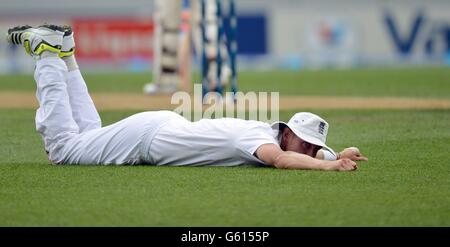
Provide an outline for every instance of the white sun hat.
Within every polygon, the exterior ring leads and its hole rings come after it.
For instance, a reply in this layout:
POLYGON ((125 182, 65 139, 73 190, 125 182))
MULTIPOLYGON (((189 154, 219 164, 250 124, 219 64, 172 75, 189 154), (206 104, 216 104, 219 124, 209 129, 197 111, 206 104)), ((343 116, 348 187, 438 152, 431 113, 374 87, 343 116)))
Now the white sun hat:
POLYGON ((321 147, 326 149, 336 156, 336 154, 331 148, 326 145, 326 139, 328 131, 329 125, 325 120, 318 116, 312 113, 308 112, 299 112, 294 115, 287 123, 280 121, 275 122, 271 125, 273 129, 281 129, 286 126, 290 128, 294 133, 298 137, 307 142, 321 147))

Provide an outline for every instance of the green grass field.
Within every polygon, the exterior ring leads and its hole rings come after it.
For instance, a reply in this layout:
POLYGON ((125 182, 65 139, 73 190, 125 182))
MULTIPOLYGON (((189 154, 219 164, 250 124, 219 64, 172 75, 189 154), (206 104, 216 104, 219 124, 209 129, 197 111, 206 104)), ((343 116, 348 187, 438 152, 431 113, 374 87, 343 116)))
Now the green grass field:
MULTIPOLYGON (((239 73, 239 90, 244 92, 253 91, 278 91, 282 95, 362 96, 384 96, 407 97, 450 98, 450 68, 420 68, 386 69, 378 69, 338 70, 304 71, 300 72, 292 71, 276 71, 254 72, 244 71, 239 73)), ((146 73, 120 73, 112 75, 100 73, 86 74, 85 78, 91 92, 141 92, 143 85, 151 80, 151 76, 146 73)), ((0 90, 33 91, 35 86, 30 75, 17 75, 13 76, 0 76, 0 90)), ((192 77, 195 82, 199 82, 201 77, 197 74, 192 77)))
MULTIPOLYGON (((329 145, 339 150, 347 146, 358 146, 369 159, 356 171, 347 173, 239 167, 231 168, 194 167, 110 166, 50 166, 43 151, 43 144, 34 127, 34 109, 0 109, 0 226, 450 226, 450 110, 338 110, 298 109, 298 111, 312 111, 324 117, 331 125, 328 140, 329 145)), ((450 68, 439 69, 419 69, 281 72, 243 72, 241 76, 241 89, 245 91, 254 90, 280 91, 280 94, 303 95, 391 96, 450 99, 450 68), (325 89, 318 91, 315 85, 322 85, 325 89)), ((148 75, 143 74, 97 75, 93 74, 86 77, 92 92, 110 91, 139 92, 148 75)), ((33 91, 34 87, 31 76, 0 76, 0 90, 33 91)), ((104 124, 112 123, 134 113, 130 111, 101 111, 104 124)), ((287 121, 295 111, 282 111, 279 118, 287 121)))

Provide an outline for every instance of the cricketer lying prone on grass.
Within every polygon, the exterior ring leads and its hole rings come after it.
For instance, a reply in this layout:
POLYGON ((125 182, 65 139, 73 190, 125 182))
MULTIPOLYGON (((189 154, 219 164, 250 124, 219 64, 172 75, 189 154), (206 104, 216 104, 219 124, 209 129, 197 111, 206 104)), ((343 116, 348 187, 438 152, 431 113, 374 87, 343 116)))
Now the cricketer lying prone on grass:
POLYGON ((363 161, 367 160, 356 147, 347 148, 337 154, 325 144, 329 125, 323 118, 308 112, 298 112, 287 123, 277 122, 270 124, 258 121, 229 118, 208 119, 192 122, 171 111, 153 111, 138 113, 108 126, 101 127, 101 120, 90 96, 76 61, 74 53, 75 44, 72 29, 67 26, 43 25, 37 27, 23 26, 15 27, 8 30, 8 41, 13 44, 23 45, 28 54, 35 58, 36 64, 34 77, 37 84, 37 97, 39 104, 35 120, 37 130, 42 137, 50 161, 54 164, 79 164, 128 165, 143 164, 163 166, 236 166, 243 165, 270 166, 278 168, 348 171, 357 169, 356 161, 363 161))

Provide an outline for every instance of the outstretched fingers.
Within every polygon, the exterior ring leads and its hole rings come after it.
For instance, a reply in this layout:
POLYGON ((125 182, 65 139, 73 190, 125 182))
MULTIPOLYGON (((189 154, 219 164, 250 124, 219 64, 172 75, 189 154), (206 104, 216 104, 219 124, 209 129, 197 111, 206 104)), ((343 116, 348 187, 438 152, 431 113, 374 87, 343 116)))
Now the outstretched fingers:
POLYGON ((350 148, 348 148, 352 151, 353 155, 352 160, 357 161, 368 161, 368 158, 363 155, 362 154, 358 148, 354 147, 350 148))
POLYGON ((355 158, 356 161, 368 161, 368 158, 362 155, 357 155, 355 158))

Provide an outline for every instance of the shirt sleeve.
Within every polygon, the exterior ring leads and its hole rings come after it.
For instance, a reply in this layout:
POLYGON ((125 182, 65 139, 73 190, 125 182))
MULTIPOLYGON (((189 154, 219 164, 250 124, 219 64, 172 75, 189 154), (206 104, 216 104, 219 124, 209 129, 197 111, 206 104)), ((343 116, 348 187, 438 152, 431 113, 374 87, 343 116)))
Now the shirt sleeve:
POLYGON ((267 124, 261 123, 242 131, 242 134, 238 135, 236 142, 236 147, 243 156, 243 158, 249 161, 256 161, 260 163, 265 164, 264 162, 260 160, 254 155, 256 151, 261 145, 266 144, 274 144, 279 145, 279 144, 276 138, 276 134, 274 130, 267 124))

